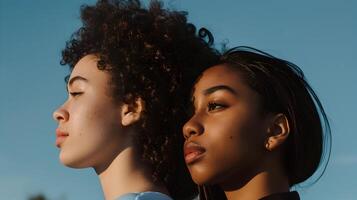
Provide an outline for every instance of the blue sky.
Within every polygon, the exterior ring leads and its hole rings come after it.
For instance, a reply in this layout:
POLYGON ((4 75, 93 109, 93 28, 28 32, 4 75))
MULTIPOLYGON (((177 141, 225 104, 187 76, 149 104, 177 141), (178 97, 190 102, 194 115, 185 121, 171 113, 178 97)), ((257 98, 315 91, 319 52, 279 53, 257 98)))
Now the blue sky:
MULTIPOLYGON (((69 72, 67 68, 59 65, 60 52, 73 31, 80 26, 79 11, 80 4, 96 2, 82 0, 60 1, 48 0, 22 1, 0 0, 0 173, 0 199, 8 199, 21 200, 32 194, 43 193, 53 200, 103 199, 101 189, 93 169, 72 169, 62 166, 58 160, 58 151, 54 145, 56 124, 52 119, 52 111, 66 99, 64 76, 69 72)), ((354 60, 357 56, 357 2, 352 0, 321 0, 311 1, 269 0, 265 1, 257 0, 244 1, 230 0, 213 1, 201 0, 165 0, 167 7, 189 11, 189 20, 199 27, 204 26, 213 32, 217 44, 228 40, 228 46, 246 45, 252 46, 293 62, 303 69, 310 83, 316 91, 325 107, 331 122, 333 147, 330 162, 324 176, 316 183, 308 187, 297 188, 304 200, 322 199, 333 200, 338 199, 351 200, 357 197, 356 187, 357 183, 357 150, 356 146, 357 135, 355 130, 357 107, 356 79, 357 67, 354 60)))

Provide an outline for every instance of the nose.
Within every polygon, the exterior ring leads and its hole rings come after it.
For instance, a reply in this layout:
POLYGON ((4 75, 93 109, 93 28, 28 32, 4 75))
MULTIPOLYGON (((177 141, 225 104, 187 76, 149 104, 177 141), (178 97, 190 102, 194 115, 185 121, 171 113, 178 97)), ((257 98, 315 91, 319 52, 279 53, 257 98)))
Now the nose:
POLYGON ((68 121, 69 117, 69 114, 67 110, 62 107, 64 106, 62 106, 60 107, 53 112, 53 116, 54 120, 58 122, 59 124, 59 122, 68 121))
POLYGON ((185 139, 187 139, 193 135, 200 135, 204 132, 204 128, 200 122, 194 117, 193 117, 188 121, 187 121, 183 127, 183 134, 185 139))

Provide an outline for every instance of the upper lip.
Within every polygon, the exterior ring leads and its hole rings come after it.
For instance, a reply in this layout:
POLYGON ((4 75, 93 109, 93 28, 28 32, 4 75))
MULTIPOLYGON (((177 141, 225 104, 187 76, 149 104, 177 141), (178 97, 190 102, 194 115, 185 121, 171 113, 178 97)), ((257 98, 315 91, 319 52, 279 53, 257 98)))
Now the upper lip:
POLYGON ((193 152, 197 152, 204 153, 206 151, 205 148, 198 143, 196 142, 191 141, 189 142, 185 142, 184 149, 184 156, 185 156, 193 152))
POLYGON ((70 135, 66 132, 59 130, 61 129, 56 129, 56 136, 59 137, 63 136, 67 136, 70 135))

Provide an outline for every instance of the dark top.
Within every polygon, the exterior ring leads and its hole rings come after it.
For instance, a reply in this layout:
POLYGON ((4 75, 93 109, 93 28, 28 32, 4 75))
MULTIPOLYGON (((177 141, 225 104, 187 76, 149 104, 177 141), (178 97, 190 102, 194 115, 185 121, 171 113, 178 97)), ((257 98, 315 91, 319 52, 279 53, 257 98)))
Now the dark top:
POLYGON ((278 193, 267 196, 260 199, 261 200, 300 200, 300 198, 298 192, 294 191, 291 192, 279 193, 278 193))

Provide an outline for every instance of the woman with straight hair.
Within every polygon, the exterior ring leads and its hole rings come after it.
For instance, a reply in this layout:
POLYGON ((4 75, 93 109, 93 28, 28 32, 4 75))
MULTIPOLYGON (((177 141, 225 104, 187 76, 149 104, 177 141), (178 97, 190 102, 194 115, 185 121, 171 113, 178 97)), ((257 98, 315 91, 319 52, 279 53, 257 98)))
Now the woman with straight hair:
POLYGON ((193 90, 192 101, 194 113, 183 129, 185 140, 184 150, 185 160, 193 180, 200 187, 200 199, 255 200, 259 199, 268 200, 299 199, 298 192, 289 190, 293 186, 303 182, 313 175, 321 165, 323 173, 326 167, 330 151, 330 126, 323 107, 316 94, 307 82, 301 69, 292 63, 275 57, 253 48, 247 47, 235 47, 222 55, 220 63, 205 70, 197 80, 193 90), (323 162, 324 150, 327 162, 323 162))

